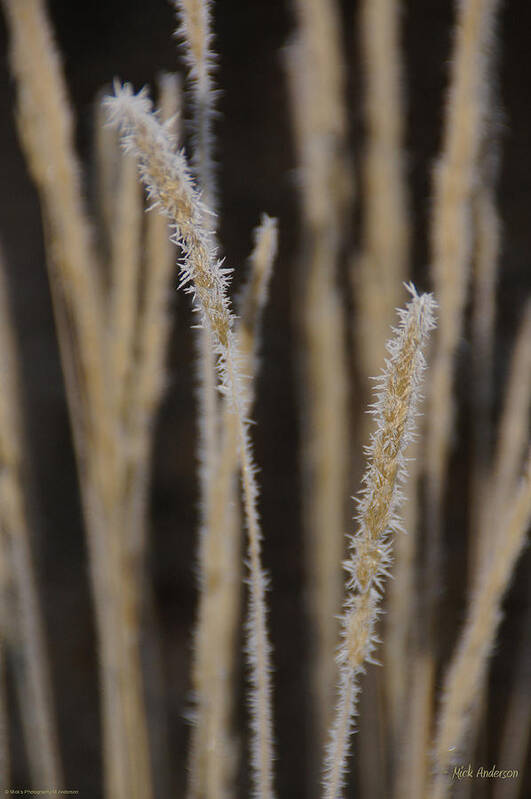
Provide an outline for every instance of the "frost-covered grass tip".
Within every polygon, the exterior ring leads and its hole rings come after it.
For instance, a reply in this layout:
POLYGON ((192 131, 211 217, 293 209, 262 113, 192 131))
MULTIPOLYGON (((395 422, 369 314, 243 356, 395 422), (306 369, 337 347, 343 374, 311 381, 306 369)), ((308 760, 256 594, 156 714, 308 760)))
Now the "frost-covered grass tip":
POLYGON ((243 500, 249 544, 250 599, 248 649, 251 669, 252 759, 256 795, 262 799, 273 799, 273 767, 270 647, 267 631, 265 595, 266 583, 261 564, 261 533, 257 509, 258 489, 245 410, 245 387, 242 383, 241 372, 228 291, 231 270, 223 267, 213 244, 215 237, 207 225, 212 216, 194 185, 184 152, 176 152, 168 124, 161 125, 145 89, 135 95, 130 85, 115 83, 115 96, 106 98, 105 105, 110 123, 119 126, 123 148, 137 157, 140 176, 155 207, 171 221, 175 241, 182 251, 180 287, 192 295, 194 308, 200 313, 201 324, 213 333, 221 389, 235 413, 241 470, 243 500))
POLYGON ((418 295, 413 285, 408 284, 412 299, 404 310, 399 310, 400 326, 393 332, 397 335, 387 345, 389 354, 383 374, 377 378, 376 399, 370 411, 375 417, 377 426, 367 450, 368 464, 363 483, 357 516, 357 531, 350 539, 349 557, 344 565, 348 575, 346 583, 347 594, 342 617, 341 641, 337 659, 339 667, 339 696, 325 761, 325 799, 338 799, 343 784, 359 685, 358 681, 367 663, 374 663, 373 652, 379 642, 375 630, 385 579, 389 574, 392 551, 392 534, 402 529, 396 512, 403 498, 399 487, 406 478, 405 449, 412 440, 420 388, 425 362, 422 350, 435 323, 434 316, 435 302, 431 294, 418 295))

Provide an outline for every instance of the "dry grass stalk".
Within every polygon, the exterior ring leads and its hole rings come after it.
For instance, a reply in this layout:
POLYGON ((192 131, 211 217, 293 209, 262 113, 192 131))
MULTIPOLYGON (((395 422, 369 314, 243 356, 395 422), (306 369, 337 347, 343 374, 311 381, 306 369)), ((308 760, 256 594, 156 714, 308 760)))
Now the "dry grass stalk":
POLYGON ((431 373, 430 406, 427 445, 427 468, 432 514, 439 518, 453 415, 452 384, 453 362, 463 327, 463 315, 470 269, 472 240, 471 231, 471 205, 478 168, 478 156, 482 139, 482 129, 487 111, 486 102, 487 92, 488 58, 497 0, 467 0, 459 5, 448 102, 441 156, 434 175, 434 205, 432 227, 432 276, 440 307, 440 319, 431 373))
POLYGON ((261 534, 256 507, 257 493, 248 427, 244 412, 245 396, 227 291, 229 270, 221 267, 212 248, 212 233, 204 228, 208 213, 194 189, 183 153, 173 153, 172 142, 151 112, 151 103, 144 94, 134 96, 129 86, 116 90, 116 96, 107 100, 111 120, 121 127, 123 144, 139 158, 140 173, 150 195, 163 213, 170 218, 183 253, 181 286, 193 295, 194 305, 200 311, 202 324, 212 332, 215 341, 221 389, 235 412, 242 476, 243 498, 249 543, 250 589, 250 608, 248 632, 252 687, 251 701, 253 729, 252 753, 255 793, 263 799, 273 797, 271 685, 270 680, 270 647, 267 634, 265 595, 265 579, 261 565, 261 534))
POLYGON ((450 782, 449 768, 458 756, 468 729, 470 717, 469 711, 480 688, 501 618, 501 604, 511 579, 515 565, 525 543, 526 534, 531 518, 531 456, 529 456, 523 481, 505 506, 500 534, 494 546, 491 560, 478 585, 469 607, 463 632, 447 672, 445 680, 434 745, 434 758, 436 770, 429 795, 435 799, 443 799, 448 795, 450 782))
MULTIPOLYGON (((194 170, 203 201, 210 210, 216 211, 217 197, 214 162, 212 126, 215 109, 215 97, 213 76, 214 58, 211 48, 212 38, 212 0, 173 0, 180 23, 175 35, 183 42, 193 104, 193 115, 192 119, 195 138, 193 153, 194 170)), ((199 388, 198 392, 199 410, 199 442, 198 447, 200 470, 201 521, 200 540, 208 538, 212 526, 215 522, 214 510, 213 483, 220 441, 218 396, 216 390, 215 342, 209 326, 203 326, 199 331, 199 388)), ((216 238, 211 219, 205 227, 212 231, 214 243, 216 238)), ((201 575, 205 568, 200 555, 199 570, 201 575)))
POLYGON ((137 168, 133 157, 124 156, 120 159, 117 189, 113 211, 114 222, 111 239, 111 277, 107 347, 108 382, 112 389, 112 412, 123 427, 131 381, 132 365, 135 359, 135 328, 139 310, 138 299, 141 260, 140 256, 143 208, 143 195, 137 180, 137 168))
MULTIPOLYGON (((201 527, 199 541, 199 569, 200 591, 195 653, 192 674, 196 707, 191 739, 189 797, 217 797, 226 795, 230 769, 228 711, 223 694, 227 684, 219 680, 220 671, 211 661, 212 641, 219 633, 223 639, 223 625, 220 621, 217 592, 212 591, 212 571, 219 573, 221 563, 215 563, 214 554, 220 552, 220 524, 228 522, 227 509, 219 518, 215 481, 220 446, 219 405, 217 400, 214 350, 215 346, 210 328, 206 324, 199 332, 199 446, 201 501, 201 527)), ((180 23, 175 35, 183 42, 192 99, 192 121, 194 136, 193 161, 194 171, 206 206, 214 211, 217 203, 212 127, 215 108, 213 70, 211 0, 173 0, 180 23)), ((222 562, 229 567, 222 579, 230 581, 234 568, 225 557, 222 562)))
POLYGON ((197 180, 205 203, 210 209, 215 210, 217 205, 217 197, 213 148, 214 141, 212 131, 216 94, 214 90, 213 72, 215 61, 211 46, 213 38, 212 27, 212 0, 172 0, 181 22, 175 34, 184 44, 185 58, 191 80, 191 91, 193 102, 193 123, 195 135, 194 157, 193 161, 197 180))
MULTIPOLYGON (((1 637, 7 633, 6 640, 1 641, 2 675, 2 696, 4 689, 3 663, 5 655, 11 656, 18 665, 15 672, 21 709, 21 716, 31 775, 32 785, 36 787, 44 785, 58 786, 62 785, 62 775, 45 637, 31 550, 31 541, 25 494, 24 445, 20 415, 21 401, 18 371, 18 355, 9 308, 4 261, 0 251, 0 525, 2 545, 2 598, 8 600, 5 580, 9 580, 14 597, 12 617, 9 621, 2 611, 1 637)), ((1 746, 3 757, 7 758, 7 750, 1 746)), ((1 721, 5 721, 5 707, 1 721)), ((4 772, 0 772, 4 781, 4 772)))
POLYGON ((319 130, 323 134, 327 131, 329 138, 327 145, 329 149, 328 158, 342 158, 346 155, 344 147, 347 127, 345 99, 345 79, 341 40, 341 22, 337 3, 326 0, 296 0, 295 5, 297 16, 299 35, 305 51, 306 64, 309 68, 314 102, 312 111, 308 110, 313 117, 312 124, 313 131, 319 130))
POLYGON ((0 788, 6 788, 10 783, 11 770, 9 730, 9 714, 7 702, 6 666, 7 658, 7 642, 9 633, 8 622, 10 615, 13 616, 10 599, 11 587, 11 580, 8 562, 8 553, 7 536, 0 523, 0 640, 0 776, 0 788))
POLYGON ((396 541, 393 574, 394 579, 390 582, 386 609, 384 642, 385 652, 385 672, 387 705, 390 716, 388 723, 392 734, 394 755, 399 756, 399 752, 404 750, 404 743, 401 739, 412 666, 413 629, 420 610, 417 601, 416 571, 418 508, 416 492, 420 468, 417 444, 412 444, 407 485, 403 488, 406 499, 403 509, 404 528, 408 535, 399 536, 396 541))
MULTIPOLYGON (((496 153, 487 151, 481 180, 473 200, 473 218, 476 237, 474 259, 473 291, 474 301, 472 319, 473 373, 474 389, 473 424, 474 449, 471 546, 471 575, 481 573, 481 541, 483 537, 483 509, 489 498, 487 465, 491 460, 493 393, 493 371, 498 263, 500 251, 501 221, 496 205, 495 188, 497 173, 497 162, 496 153)), ((487 146, 493 149, 493 144, 489 141, 487 146)))
POLYGON ((403 147, 405 111, 401 87, 401 62, 399 42, 399 3, 395 0, 365 0, 361 6, 361 43, 364 60, 366 145, 363 161, 363 201, 362 254, 353 277, 355 288, 354 300, 358 309, 358 354, 364 381, 380 369, 389 327, 392 322, 396 307, 402 302, 402 284, 407 276, 408 242, 408 223, 407 200, 403 164, 403 147))
MULTIPOLYGON (((181 23, 175 35, 183 41, 193 101, 193 123, 195 134, 194 167, 203 202, 211 211, 215 210, 217 196, 214 165, 212 125, 215 112, 215 95, 213 81, 214 56, 210 48, 213 36, 211 21, 211 0, 173 0, 181 23)), ((215 344, 210 340, 210 331, 205 327, 200 332, 199 348, 200 352, 200 389, 199 393, 200 409, 200 440, 199 451, 201 466, 200 476, 203 511, 203 535, 208 535, 212 509, 211 495, 213 474, 219 444, 218 417, 219 412, 215 387, 215 363, 212 355, 215 344)), ((206 227, 212 229, 212 221, 206 227)))
POLYGON ((96 204, 102 244, 106 254, 110 252, 115 219, 114 215, 117 174, 119 159, 117 155, 118 146, 117 133, 106 125, 102 103, 105 90, 98 92, 93 108, 93 134, 94 166, 96 174, 96 204))
POLYGON ((439 322, 430 374, 428 420, 426 434, 426 492, 427 534, 425 564, 423 570, 423 604, 424 608, 420 646, 427 649, 436 661, 438 648, 437 621, 443 571, 441 561, 441 543, 443 520, 443 501, 454 414, 453 384, 454 362, 464 323, 464 312, 471 269, 473 237, 472 230, 472 204, 479 173, 479 157, 485 123, 488 115, 490 64, 495 16, 498 6, 497 0, 465 0, 456 6, 456 29, 441 152, 434 174, 434 198, 431 228, 431 269, 434 290, 440 306, 439 322))
POLYGON ((426 799, 430 765, 428 753, 431 733, 433 693, 435 680, 433 659, 425 651, 419 650, 412 654, 408 698, 409 702, 405 712, 405 718, 400 737, 396 743, 399 748, 398 760, 395 764, 396 770, 393 796, 397 799, 426 799))
MULTIPOLYGON (((503 768, 509 767, 517 771, 519 775, 524 775, 526 767, 528 748, 531 737, 531 605, 530 597, 531 591, 528 583, 528 608, 524 617, 523 630, 523 637, 519 644, 514 678, 503 727, 496 762, 501 764, 503 768)), ((495 781, 493 793, 493 799, 518 799, 521 787, 521 779, 511 779, 495 781)))
MULTIPOLYGON (((361 50, 364 62, 366 143, 363 161, 363 195, 361 256, 353 261, 354 304, 357 309, 356 349, 362 378, 368 392, 370 375, 377 374, 382 365, 389 327, 402 300, 403 282, 407 276, 408 244, 408 213, 402 154, 403 148, 405 108, 401 84, 402 70, 400 51, 399 4, 396 0, 365 0, 360 7, 361 50)), ((397 546, 395 579, 392 583, 388 602, 389 614, 386 619, 386 671, 375 675, 375 682, 384 681, 389 706, 392 735, 396 736, 400 728, 407 680, 407 635, 411 596, 416 527, 415 514, 417 469, 410 473, 408 488, 410 499, 405 508, 405 514, 411 513, 411 524, 406 524, 408 536, 400 537, 397 546)), ((370 433, 369 425, 362 423, 361 440, 368 440, 370 433)))
POLYGON ((435 321, 433 316, 435 304, 431 295, 418 295, 410 285, 413 298, 404 311, 400 311, 400 327, 395 338, 387 344, 389 355, 385 372, 379 377, 375 403, 372 412, 377 418, 377 427, 368 450, 369 464, 363 480, 364 486, 357 516, 358 532, 351 537, 350 552, 345 568, 349 574, 342 622, 341 643, 338 655, 339 671, 339 697, 325 764, 326 769, 324 797, 335 799, 340 796, 346 770, 348 747, 359 690, 359 678, 368 663, 374 662, 373 654, 378 642, 375 631, 378 616, 381 612, 379 606, 391 560, 392 546, 391 533, 402 529, 396 512, 401 499, 400 488, 406 477, 405 450, 413 435, 424 362, 422 351, 435 321))
POLYGON ((79 171, 73 147, 73 124, 57 54, 41 0, 3 0, 11 30, 11 64, 18 83, 18 127, 30 169, 43 199, 45 217, 50 229, 54 265, 59 274, 67 306, 74 319, 82 382, 90 399, 88 412, 95 427, 100 414, 105 419, 102 363, 103 359, 101 332, 104 328, 102 316, 103 309, 102 294, 94 267, 96 261, 88 221, 82 206, 79 171))
MULTIPOLYGON (((203 539, 200 561, 204 565, 203 584, 200 596, 195 648, 196 665, 195 670, 196 718, 193 730, 191 753, 190 795, 214 797, 231 795, 235 752, 230 726, 235 665, 235 649, 241 578, 239 564, 241 560, 240 529, 234 507, 234 485, 238 469, 238 439, 237 420, 229 405, 224 405, 222 419, 222 441, 213 483, 214 514, 208 538, 203 539)), ((240 318, 237 331, 241 370, 250 378, 245 388, 246 394, 243 406, 244 416, 249 416, 254 396, 254 383, 257 369, 256 356, 260 322, 277 249, 277 221, 265 216, 255 233, 255 245, 251 259, 251 276, 242 296, 240 318)))
POLYGON ((313 688, 316 697, 317 745, 324 741, 329 723, 335 678, 333 652, 338 630, 337 616, 341 601, 341 581, 337 566, 343 555, 348 473, 349 468, 348 437, 346 329, 343 305, 335 284, 342 236, 341 223, 350 189, 348 166, 343 159, 345 128, 342 88, 343 79, 339 44, 338 21, 333 5, 320 2, 299 2, 300 36, 286 52, 302 183, 304 238, 298 289, 302 301, 296 305, 301 329, 301 349, 304 381, 301 396, 305 448, 302 457, 305 496, 304 520, 308 543, 309 598, 315 632, 313 688))
POLYGON ((124 472, 120 441, 120 428, 112 408, 104 346, 105 310, 98 262, 82 200, 80 177, 73 145, 73 124, 60 65, 42 0, 4 0, 11 31, 12 67, 18 82, 18 118, 20 134, 30 168, 40 192, 46 228, 52 292, 72 418, 88 539, 101 659, 101 681, 103 696, 104 758, 106 791, 118 799, 151 795, 148 748, 145 727, 131 565, 125 553, 121 523, 124 472))
POLYGON ((529 436, 529 411, 531 403, 531 299, 526 304, 517 335, 511 360, 499 428, 492 472, 489 481, 488 501, 486 502, 482 518, 483 542, 483 552, 482 565, 486 564, 492 556, 494 540, 501 520, 501 516, 514 490, 522 465, 529 436))
MULTIPOLYGON (((401 84, 401 63, 399 43, 399 4, 394 0, 366 0, 360 7, 360 38, 365 84, 364 116, 366 132, 365 152, 362 162, 363 197, 361 243, 361 255, 353 259, 352 268, 353 299, 357 312, 356 339, 355 344, 360 373, 365 391, 369 393, 368 379, 381 368, 389 329, 397 306, 401 304, 408 257, 408 211, 402 159, 404 106, 401 84)), ((391 613, 386 617, 386 668, 384 672, 377 670, 366 687, 362 701, 369 703, 385 692, 390 714, 390 729, 396 737, 403 715, 399 707, 405 696, 407 666, 406 649, 407 618, 402 611, 411 598, 403 591, 411 588, 411 565, 407 557, 413 553, 415 526, 407 527, 410 535, 399 540, 397 555, 398 575, 403 577, 400 595, 397 584, 387 603, 391 613), (372 700, 366 692, 374 685, 375 695, 372 700), (394 601, 398 599, 395 615, 394 601)), ((383 714, 364 714, 363 747, 385 753, 383 714)), ((361 772, 365 780, 383 779, 387 769, 384 761, 372 767, 364 755, 361 759, 361 772)), ((361 423, 360 439, 364 442, 370 438, 370 427, 365 418, 361 423)), ((409 481, 410 497, 416 497, 416 473, 411 473, 409 481)), ((415 504, 413 500, 407 503, 406 512, 415 504)), ((379 793, 387 793, 383 786, 379 793)))
POLYGON ((6 688, 6 649, 4 637, 5 625, 2 621, 0 636, 0 773, 2 776, 1 788, 10 784, 11 770, 10 766, 9 745, 9 727, 6 688))

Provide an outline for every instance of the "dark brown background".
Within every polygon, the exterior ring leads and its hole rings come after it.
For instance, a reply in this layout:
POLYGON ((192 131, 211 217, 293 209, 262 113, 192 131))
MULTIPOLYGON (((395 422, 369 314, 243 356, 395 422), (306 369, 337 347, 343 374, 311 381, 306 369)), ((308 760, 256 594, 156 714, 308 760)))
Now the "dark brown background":
MULTIPOLYGON (((295 162, 281 52, 295 25, 289 0, 217 0, 215 7, 216 50, 219 54, 220 117, 217 126, 223 248, 239 282, 251 245, 251 231, 263 210, 279 218, 281 247, 265 321, 254 435, 263 488, 261 507, 265 533, 265 563, 272 576, 271 621, 274 654, 279 796, 305 796, 308 761, 306 709, 310 705, 300 505, 294 348, 292 275, 300 241, 295 162)), ((100 797, 101 772, 95 642, 87 569, 87 560, 67 414, 44 263, 38 203, 17 144, 12 115, 13 89, 7 66, 4 20, 0 21, 0 233, 9 264, 13 302, 20 341, 28 428, 34 472, 35 543, 41 592, 49 638, 67 787, 80 789, 80 797, 100 797)), ((195 475, 194 378, 191 320, 186 298, 175 294, 176 321, 171 350, 168 391, 159 418, 151 504, 152 536, 151 568, 163 634, 171 770, 168 795, 184 796, 191 633, 196 597, 195 571, 197 484, 195 475)), ((175 70, 180 62, 172 35, 174 14, 164 0, 94 0, 88 4, 55 0, 49 4, 78 121, 78 144, 86 169, 87 195, 91 195, 92 104, 97 91, 117 74, 137 86, 152 82, 160 70, 175 70)), ((530 136, 531 90, 531 4, 515 0, 504 3, 498 31, 501 104, 504 112, 502 166, 499 193, 504 229, 499 294, 496 364, 496 413, 514 334, 528 287, 531 246, 531 157, 530 136)), ((405 83, 409 106, 407 125, 407 167, 414 211, 414 274, 420 288, 428 288, 426 232, 430 203, 430 170, 439 145, 454 5, 447 0, 409 0, 403 3, 405 83)), ((460 412, 450 485, 458 504, 448 526, 447 638, 451 642, 462 618, 466 547, 462 531, 469 450, 469 343, 465 337, 458 357, 460 412)), ((520 563, 493 664, 489 754, 492 761, 528 594, 529 554, 520 563)), ((345 50, 348 54, 349 100, 353 151, 359 169, 362 122, 360 97, 361 73, 355 31, 355 3, 343 2, 345 50)), ((14 785, 27 785, 26 765, 15 707, 11 701, 14 785)), ((248 720, 242 707, 240 725, 244 746, 248 720)))

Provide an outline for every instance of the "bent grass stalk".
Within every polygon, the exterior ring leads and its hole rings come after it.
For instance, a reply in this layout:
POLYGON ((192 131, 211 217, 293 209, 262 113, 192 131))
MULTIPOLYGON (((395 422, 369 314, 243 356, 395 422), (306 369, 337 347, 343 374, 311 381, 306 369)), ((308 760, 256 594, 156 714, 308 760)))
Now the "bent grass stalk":
POLYGON ((252 752, 255 792, 262 799, 270 799, 273 795, 273 760, 270 667, 270 647, 267 635, 265 596, 266 584, 261 565, 261 534, 256 504, 258 492, 247 421, 244 414, 245 389, 242 380, 227 290, 230 271, 217 260, 211 244, 212 238, 204 224, 209 215, 193 186, 183 153, 174 153, 171 140, 152 113, 152 105, 144 91, 135 96, 128 85, 121 87, 116 85, 115 96, 106 100, 110 121, 120 127, 124 147, 138 158, 140 174, 155 205, 170 219, 175 230, 175 237, 183 252, 180 287, 192 295, 194 306, 201 314, 201 323, 211 331, 215 339, 221 390, 231 404, 235 415, 241 467, 244 507, 249 539, 250 603, 248 642, 252 688, 251 698, 253 735, 252 752))
POLYGON ((392 549, 391 533, 402 529, 396 512, 401 500, 400 486, 406 478, 404 451, 412 439, 424 363, 423 350, 434 323, 435 302, 430 294, 418 296, 414 287, 409 285, 413 298, 406 308, 400 311, 400 326, 387 348, 390 356, 384 373, 378 378, 375 402, 371 411, 376 417, 377 427, 368 450, 369 464, 363 480, 364 486, 357 516, 358 532, 351 537, 350 552, 345 568, 349 576, 346 584, 347 592, 342 619, 341 642, 338 654, 339 674, 339 697, 325 761, 324 799, 337 799, 340 795, 346 769, 349 739, 355 714, 360 675, 364 672, 365 664, 374 662, 373 653, 378 642, 375 631, 385 579, 389 573, 392 549))

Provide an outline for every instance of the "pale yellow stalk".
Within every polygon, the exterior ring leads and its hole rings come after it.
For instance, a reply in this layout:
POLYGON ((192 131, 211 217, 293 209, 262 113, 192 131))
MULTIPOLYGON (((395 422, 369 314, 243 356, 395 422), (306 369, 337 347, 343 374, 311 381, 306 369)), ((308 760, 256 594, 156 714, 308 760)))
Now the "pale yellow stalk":
POLYGON ((405 746, 402 740, 403 720, 406 710, 406 700, 411 685, 410 676, 413 666, 412 657, 413 629, 418 613, 422 611, 418 606, 415 580, 416 575, 418 505, 416 493, 418 488, 417 483, 420 471, 418 448, 413 443, 411 450, 408 481, 404 490, 406 501, 403 508, 404 528, 408 533, 397 538, 395 549, 395 560, 393 570, 393 579, 389 585, 386 609, 384 642, 385 654, 385 677, 387 708, 390 715, 388 725, 391 731, 393 743, 393 757, 399 757, 405 746))
POLYGON ((9 617, 14 615, 9 598, 11 591, 11 578, 9 574, 7 537, 0 523, 0 665, 0 790, 10 785, 11 768, 9 738, 9 715, 7 701, 6 667, 7 653, 7 641, 9 633, 9 617))
POLYGON ((359 691, 359 679, 367 663, 374 662, 373 654, 377 644, 376 627, 385 582, 392 559, 392 533, 401 529, 397 513, 401 498, 400 487, 406 476, 405 450, 410 442, 414 429, 420 383, 424 366, 423 349, 434 323, 433 313, 435 304, 431 295, 418 296, 411 285, 413 299, 400 314, 401 323, 396 338, 388 343, 389 356, 384 374, 380 376, 373 411, 377 420, 377 428, 370 441, 369 459, 357 516, 358 530, 351 540, 349 557, 344 566, 348 574, 338 661, 339 667, 339 696, 325 763, 324 799, 336 799, 341 795, 347 763, 349 744, 359 691))
POLYGON ((529 456, 524 477, 506 508, 497 540, 493 544, 492 558, 481 579, 470 603, 463 631, 447 672, 445 679, 433 750, 436 771, 429 794, 432 799, 443 799, 449 795, 452 763, 457 762, 460 749, 467 733, 470 717, 469 711, 481 686, 501 618, 501 604, 511 579, 515 565, 525 543, 526 535, 531 518, 531 456, 529 456))
POLYGON ((440 307, 438 332, 434 344, 433 363, 430 372, 426 443, 426 485, 427 533, 425 564, 423 568, 424 589, 423 604, 423 647, 427 647, 436 661, 438 645, 437 622, 442 580, 441 543, 443 520, 443 501, 454 416, 453 382, 455 357, 463 331, 465 306, 471 269, 473 235, 471 218, 473 193, 479 176, 479 156, 488 104, 489 59, 498 0, 462 0, 456 7, 456 29, 441 152, 434 174, 431 231, 431 271, 434 290, 440 307))
POLYGON ((180 24, 176 34, 183 42, 189 74, 193 104, 193 123, 195 135, 195 143, 193 161, 197 179, 205 204, 214 211, 217 204, 217 195, 214 162, 212 126, 215 109, 215 96, 213 76, 214 58, 211 47, 213 37, 211 16, 213 4, 212 0, 172 0, 177 11, 180 24))
MULTIPOLYGON (((9 622, 2 611, 1 638, 9 630, 7 640, 0 640, 2 666, 7 651, 20 666, 15 672, 20 703, 20 712, 31 776, 31 782, 34 787, 45 785, 62 786, 62 775, 52 694, 48 654, 46 645, 31 547, 31 540, 25 493, 25 477, 24 464, 26 448, 23 438, 20 414, 22 400, 18 372, 18 355, 10 313, 4 262, 0 251, 0 521, 2 548, 2 598, 6 601, 5 581, 9 580, 14 593, 14 606, 10 608, 14 616, 9 622)), ((0 690, 4 692, 4 673, 0 690)))
POLYGON ((117 151, 118 145, 116 132, 106 125, 102 102, 105 91, 100 89, 93 107, 93 135, 94 165, 96 173, 96 187, 97 207, 101 241, 106 254, 110 254, 115 217, 114 217, 117 174, 119 159, 117 151))
MULTIPOLYGON (((401 83, 400 24, 400 5, 398 0, 363 0, 360 7, 360 38, 364 92, 365 146, 361 162, 363 194, 361 240, 361 255, 353 259, 351 279, 354 290, 353 302, 356 309, 355 346, 364 395, 370 393, 369 378, 382 368, 386 342, 395 311, 403 299, 403 281, 407 278, 408 242, 408 205, 403 166, 403 149, 405 109, 401 83)), ((377 670, 370 681, 378 695, 385 693, 390 703, 390 714, 373 714, 373 730, 365 729, 364 739, 373 738, 366 746, 387 755, 388 747, 380 745, 389 725, 395 736, 402 717, 399 706, 404 696, 407 665, 404 636, 407 617, 403 614, 399 618, 387 616, 386 635, 393 630, 394 637, 389 650, 391 657, 386 663, 386 671, 377 670)), ((386 762, 381 762, 373 769, 366 758, 362 756, 361 769, 365 782, 384 777, 387 770, 386 762)), ((360 421, 359 441, 366 443, 371 432, 365 416, 360 421)), ((408 507, 414 503, 416 473, 410 476, 410 501, 408 507)), ((409 527, 408 542, 414 546, 415 528, 409 527)), ((394 600, 400 596, 396 590, 388 599, 392 614, 394 600)), ((398 603, 412 602, 403 592, 398 603)), ((399 575, 402 551, 398 550, 397 556, 399 575)), ((401 585, 403 591, 412 588, 410 583, 401 585)), ((403 574, 409 567, 405 561, 403 574)))
POLYGON ((9 785, 11 773, 9 751, 9 728, 6 689, 6 670, 5 666, 6 658, 6 649, 3 637, 5 628, 2 625, 2 638, 0 641, 0 773, 1 775, 0 788, 9 785))
MULTIPOLYGON (((223 510, 220 520, 215 486, 222 432, 219 417, 220 410, 215 389, 216 382, 214 354, 214 342, 208 325, 199 330, 199 421, 199 450, 202 518, 199 540, 199 570, 200 590, 195 657, 192 676, 196 701, 196 715, 191 739, 190 760, 189 796, 215 798, 226 795, 228 774, 227 767, 231 759, 226 750, 229 745, 227 731, 223 732, 218 723, 221 719, 219 712, 223 693, 217 689, 213 700, 206 689, 205 677, 210 673, 212 679, 211 685, 219 686, 216 675, 219 671, 210 664, 208 648, 212 630, 205 619, 214 618, 206 609, 211 608, 214 616, 217 612, 211 578, 212 570, 218 572, 220 564, 210 560, 212 554, 219 549, 219 527, 221 521, 228 522, 227 508, 223 510)), ((212 43, 211 0, 173 0, 180 24, 176 34, 183 42, 193 108, 192 119, 194 142, 192 162, 203 200, 211 210, 216 210, 217 194, 214 164, 212 127, 215 108, 212 43)), ((228 564, 228 572, 222 579, 232 580, 234 569, 228 564)), ((213 242, 216 238, 213 225, 209 224, 213 231, 213 242)), ((227 495, 226 499, 230 501, 234 498, 227 495)), ((216 630, 222 632, 217 623, 216 630)))
POLYGON ((137 167, 133 157, 125 155, 118 150, 117 155, 119 162, 117 187, 113 211, 114 222, 111 237, 111 277, 110 296, 108 306, 109 320, 107 328, 107 357, 108 379, 111 392, 112 411, 118 425, 124 425, 134 359, 135 329, 139 311, 139 288, 141 257, 141 240, 143 209, 143 194, 137 180, 137 167))
POLYGON ((104 776, 107 793, 118 799, 151 796, 148 747, 145 732, 138 643, 134 633, 134 597, 130 569, 121 538, 121 503, 123 492, 119 429, 112 413, 104 340, 105 322, 101 276, 82 199, 80 175, 74 148, 73 122, 58 56, 42 0, 3 0, 11 33, 11 62, 18 85, 18 120, 21 139, 31 172, 41 194, 51 284, 71 411, 89 545, 91 573, 99 636, 103 706, 104 776))
POLYGON ((51 229, 50 238, 54 267, 62 284, 65 299, 75 323, 82 379, 90 398, 88 403, 93 421, 105 414, 102 333, 103 312, 102 293, 95 267, 96 260, 87 219, 82 203, 79 170, 73 146, 73 122, 59 63, 42 0, 3 0, 11 33, 11 64, 18 83, 17 108, 19 131, 31 172, 42 196, 46 220, 51 229))
POLYGON ((397 760, 395 764, 396 772, 393 795, 395 799, 426 799, 430 770, 429 751, 432 717, 433 691, 435 680, 433 659, 427 652, 419 650, 412 653, 408 697, 408 704, 405 710, 403 723, 397 743, 397 760))
POLYGON ((495 95, 492 77, 487 94, 488 108, 484 141, 480 157, 480 177, 472 201, 472 219, 475 232, 473 263, 472 352, 473 403, 472 408, 473 459, 472 468, 472 503, 469 569, 471 583, 482 570, 482 548, 486 529, 483 524, 484 507, 489 500, 489 466, 492 458, 493 436, 494 364, 496 308, 496 295, 501 237, 501 221, 496 202, 496 186, 499 166, 497 109, 494 105, 495 95))
POLYGON ((531 590, 528 582, 527 598, 528 604, 523 623, 523 637, 518 643, 518 649, 516 655, 516 665, 509 700, 506 708, 505 717, 495 762, 504 768, 517 770, 519 777, 515 779, 496 780, 493 789, 493 799, 517 799, 521 792, 521 780, 526 768, 528 748, 531 737, 531 695, 529 689, 529 671, 531 660, 531 590))
POLYGON ((312 126, 314 133, 317 128, 324 136, 325 132, 330 138, 327 144, 329 148, 328 158, 345 158, 345 151, 335 151, 335 144, 343 145, 347 129, 345 97, 345 73, 341 42, 341 22, 338 4, 333 0, 295 0, 298 26, 298 34, 306 52, 304 57, 310 72, 308 76, 312 85, 312 93, 315 102, 312 110, 306 109, 313 117, 312 126))
POLYGON ((403 296, 402 282, 407 278, 408 240, 408 215, 403 163, 403 148, 405 111, 401 83, 402 69, 399 38, 400 6, 398 0, 365 0, 361 5, 361 42, 365 83, 365 115, 366 137, 365 152, 362 160, 363 170, 362 253, 353 275, 355 305, 358 310, 358 354, 364 382, 383 366, 383 354, 390 324, 403 296))
POLYGON ((302 183, 303 243, 297 289, 300 300, 295 305, 300 329, 300 347, 303 360, 303 381, 300 395, 304 449, 302 456, 304 487, 304 522, 307 541, 307 563, 312 624, 313 694, 318 698, 315 705, 317 746, 324 741, 329 723, 335 676, 333 653, 338 630, 337 614, 341 604, 341 578, 336 567, 343 555, 349 463, 349 437, 346 338, 347 334, 343 304, 335 283, 342 236, 342 224, 351 187, 348 165, 345 160, 345 125, 342 89, 343 79, 336 8, 334 4, 301 0, 297 5, 299 21, 298 39, 287 51, 287 67, 302 183))
POLYGON ((514 490, 524 457, 529 436, 529 412, 531 404, 531 299, 525 305, 517 335, 509 368, 501 417, 499 424, 493 467, 489 482, 488 496, 482 517, 482 526, 484 530, 483 547, 483 565, 492 558, 493 543, 498 530, 501 516, 514 490))
POLYGON ((273 795, 273 760, 270 661, 270 649, 267 633, 265 595, 265 580, 261 565, 261 534, 256 505, 258 490, 254 475, 248 424, 244 413, 245 397, 227 292, 228 270, 222 268, 212 247, 213 235, 204 225, 209 216, 207 207, 202 206, 190 178, 187 163, 182 153, 174 153, 172 143, 151 112, 151 103, 143 93, 134 97, 129 86, 116 89, 116 96, 107 100, 111 120, 121 127, 123 144, 139 158, 140 173, 150 195, 163 213, 170 218, 183 253, 181 284, 193 296, 195 307, 201 312, 201 323, 211 331, 215 341, 221 388, 235 415, 242 476, 243 499, 249 544, 250 592, 249 637, 249 657, 251 666, 252 750, 252 759, 255 794, 263 799, 270 799, 273 795))

